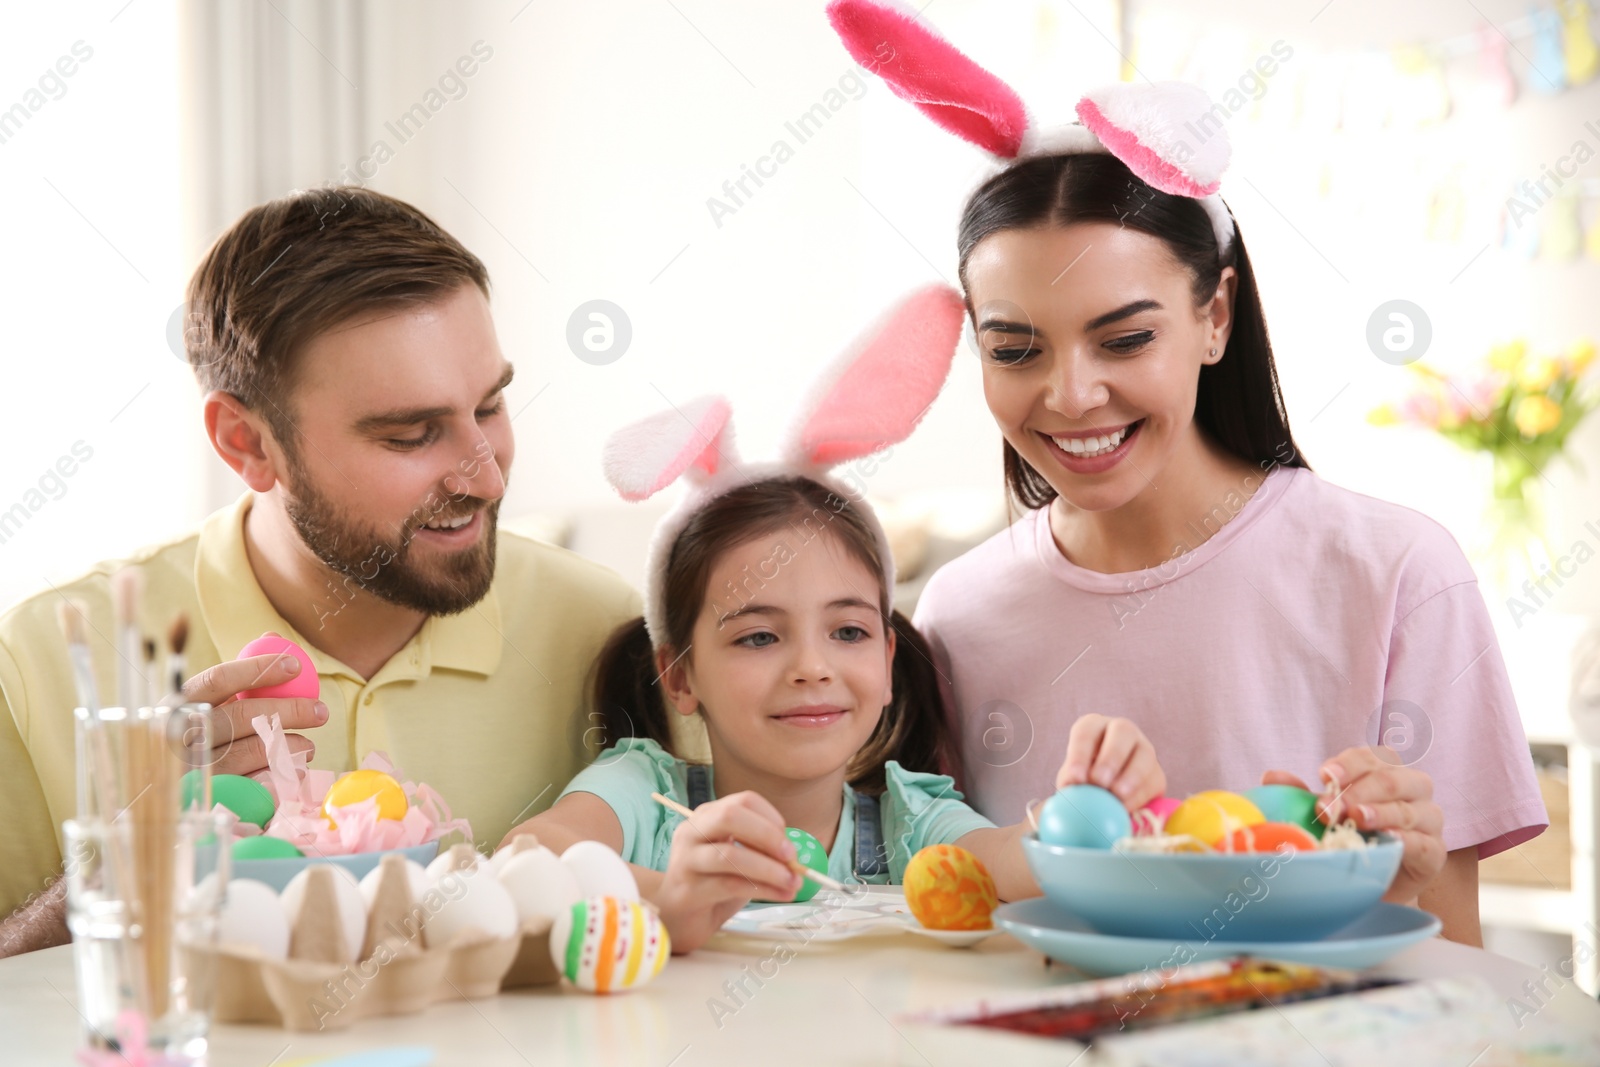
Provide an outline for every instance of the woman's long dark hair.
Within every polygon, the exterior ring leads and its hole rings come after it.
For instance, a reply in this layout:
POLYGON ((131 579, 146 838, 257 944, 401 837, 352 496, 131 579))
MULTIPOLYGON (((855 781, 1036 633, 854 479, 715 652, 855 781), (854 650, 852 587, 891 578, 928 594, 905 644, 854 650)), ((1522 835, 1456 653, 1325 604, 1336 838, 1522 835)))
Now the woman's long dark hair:
MULTIPOLYGON (((804 551, 804 544, 827 531, 874 575, 884 571, 876 539, 854 504, 811 479, 796 476, 764 480, 729 491, 698 511, 678 536, 669 554, 663 593, 666 630, 661 645, 674 651, 689 648, 695 623, 706 601, 711 574, 718 559, 729 549, 767 535, 788 543, 791 551, 804 551)), ((847 767, 846 778, 855 789, 879 794, 885 789, 884 763, 892 758, 907 770, 938 773, 952 754, 931 652, 925 640, 901 613, 888 610, 888 590, 879 590, 880 612, 898 635, 892 666, 893 701, 883 711, 878 727, 847 767)), ((643 617, 619 626, 600 652, 594 677, 594 707, 601 717, 606 747, 625 737, 648 738, 673 754, 670 715, 643 617)))
MULTIPOLYGON (((1193 277, 1192 293, 1197 307, 1213 299, 1224 266, 1234 266, 1237 276, 1232 330, 1221 360, 1200 370, 1194 418, 1199 427, 1227 451, 1268 469, 1274 465, 1308 467, 1290 433, 1257 285, 1241 235, 1236 233, 1226 258, 1220 252, 1208 214, 1196 199, 1162 193, 1135 175, 1120 160, 1103 152, 1041 157, 1010 167, 978 188, 965 207, 958 232, 959 274, 965 290, 968 259, 978 243, 996 232, 1086 222, 1113 222, 1159 238, 1193 277)), ((1004 447, 1004 475, 1010 496, 1024 509, 1044 507, 1058 494, 1007 442, 1004 447)))

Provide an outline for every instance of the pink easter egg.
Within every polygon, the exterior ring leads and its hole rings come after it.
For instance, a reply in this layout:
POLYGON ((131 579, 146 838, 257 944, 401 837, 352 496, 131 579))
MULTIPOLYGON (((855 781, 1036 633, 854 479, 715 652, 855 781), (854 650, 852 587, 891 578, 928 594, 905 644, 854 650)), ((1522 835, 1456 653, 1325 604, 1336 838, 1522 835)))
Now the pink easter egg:
POLYGON ((1160 796, 1148 802, 1134 814, 1133 821, 1136 836, 1146 836, 1160 833, 1171 813, 1181 805, 1182 801, 1176 798, 1165 796, 1160 796))
POLYGON ((252 641, 244 647, 236 658, 273 654, 287 654, 296 658, 302 667, 300 673, 285 682, 244 691, 239 694, 240 698, 303 698, 315 701, 320 697, 320 680, 310 656, 303 648, 281 636, 263 636, 252 641))

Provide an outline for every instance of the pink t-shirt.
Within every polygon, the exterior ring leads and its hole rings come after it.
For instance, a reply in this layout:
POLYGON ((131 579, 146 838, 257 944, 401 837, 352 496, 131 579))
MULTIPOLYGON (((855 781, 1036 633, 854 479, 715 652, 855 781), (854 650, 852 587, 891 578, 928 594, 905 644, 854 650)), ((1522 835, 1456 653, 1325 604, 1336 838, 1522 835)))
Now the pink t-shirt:
POLYGON ((1346 747, 1383 742, 1433 779, 1448 850, 1478 844, 1480 859, 1532 838, 1548 824, 1507 673, 1473 572, 1450 533, 1420 513, 1332 486, 1305 469, 1277 467, 1249 499, 1221 503, 1204 529, 1220 529, 1196 549, 1149 570, 1106 575, 1070 563, 1053 541, 1046 508, 1033 512, 935 573, 920 598, 914 622, 931 642, 962 748, 962 787, 973 807, 1002 825, 1021 820, 1028 800, 1049 796, 1076 717, 1091 712, 1130 718, 1152 739, 1174 797, 1210 788, 1241 790, 1257 785, 1266 769, 1285 769, 1320 789, 1320 764, 1346 747))

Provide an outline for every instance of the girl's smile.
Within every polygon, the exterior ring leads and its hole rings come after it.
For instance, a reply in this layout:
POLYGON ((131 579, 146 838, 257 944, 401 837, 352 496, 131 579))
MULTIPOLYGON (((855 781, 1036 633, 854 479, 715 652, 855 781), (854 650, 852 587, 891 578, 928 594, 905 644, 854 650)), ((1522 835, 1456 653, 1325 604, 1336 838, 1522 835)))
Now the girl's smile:
POLYGON ((774 720, 784 725, 807 729, 830 726, 839 723, 848 713, 850 709, 836 705, 815 704, 792 707, 772 716, 774 720))

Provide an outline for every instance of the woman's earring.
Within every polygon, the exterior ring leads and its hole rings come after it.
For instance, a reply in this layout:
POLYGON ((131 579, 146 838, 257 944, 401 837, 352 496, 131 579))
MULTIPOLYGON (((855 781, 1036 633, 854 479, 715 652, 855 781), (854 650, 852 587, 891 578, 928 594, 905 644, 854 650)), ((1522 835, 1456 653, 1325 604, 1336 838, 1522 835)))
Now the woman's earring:
POLYGON ((1215 357, 1217 354, 1217 349, 1214 347, 1210 349, 1209 354, 1211 357, 1215 357))

